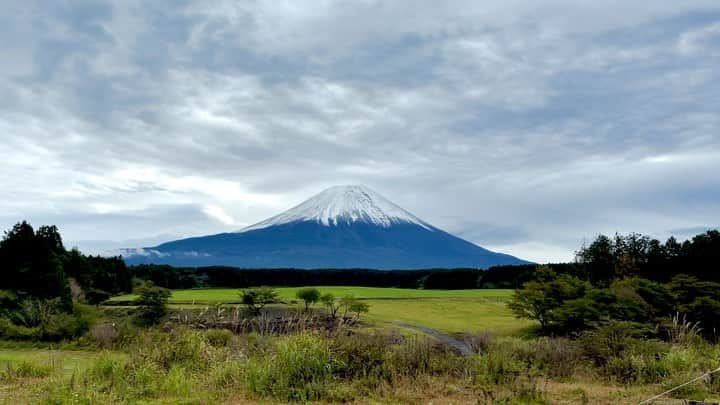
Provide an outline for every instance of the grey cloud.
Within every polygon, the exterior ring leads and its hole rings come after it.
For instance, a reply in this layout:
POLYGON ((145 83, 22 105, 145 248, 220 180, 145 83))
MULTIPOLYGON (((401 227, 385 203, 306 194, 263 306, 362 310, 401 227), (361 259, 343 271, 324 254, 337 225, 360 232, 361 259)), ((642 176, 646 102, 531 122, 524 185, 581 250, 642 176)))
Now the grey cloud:
POLYGON ((0 16, 0 35, 15 63, 0 68, 0 171, 0 226, 25 218, 59 224, 75 240, 130 240, 163 234, 180 236, 233 230, 273 214, 332 184, 365 183, 430 222, 473 240, 530 258, 570 259, 581 240, 601 232, 636 231, 662 236, 672 230, 716 223, 720 153, 719 44, 715 33, 720 11, 715 1, 673 3, 612 1, 594 5, 555 0, 548 2, 359 2, 348 5, 330 1, 302 7, 267 2, 77 3, 49 7, 33 2, 12 4, 15 19, 0 16))

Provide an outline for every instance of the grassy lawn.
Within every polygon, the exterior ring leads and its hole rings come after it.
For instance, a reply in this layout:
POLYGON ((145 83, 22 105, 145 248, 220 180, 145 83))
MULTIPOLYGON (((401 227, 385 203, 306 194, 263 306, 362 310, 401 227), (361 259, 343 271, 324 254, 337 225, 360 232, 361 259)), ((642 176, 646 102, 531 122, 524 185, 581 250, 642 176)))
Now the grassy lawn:
MULTIPOLYGON (((503 290, 499 289, 489 290, 474 289, 470 290, 427 290, 392 288, 358 287, 332 286, 319 286, 320 293, 331 293, 338 297, 346 295, 353 295, 357 298, 364 299, 406 299, 429 298, 487 298, 506 299, 512 295, 512 290, 503 290)), ((209 288, 203 289, 173 290, 170 303, 178 304, 201 303, 240 303, 239 293, 240 289, 209 288)), ((288 301, 296 299, 297 290, 304 287, 277 287, 281 299, 288 301)), ((133 295, 114 296, 110 301, 132 301, 137 297, 133 295)))
MULTIPOLYGON (((505 305, 512 294, 512 290, 488 289, 456 290, 430 290, 386 288, 331 286, 316 287, 323 293, 333 293, 337 298, 348 294, 364 300, 370 305, 370 312, 362 317, 383 327, 394 322, 402 322, 431 328, 450 333, 489 330, 498 335, 521 334, 535 324, 530 321, 516 319, 505 305)), ((239 289, 223 289, 194 289, 173 291, 169 302, 176 306, 186 306, 190 304, 239 303, 239 289)), ((296 300, 295 294, 300 287, 280 287, 276 289, 284 301, 296 300)), ((127 302, 136 298, 132 294, 112 298, 117 302, 127 302)))
POLYGON ((507 307, 504 300, 476 298, 477 299, 459 298, 439 299, 431 298, 429 299, 397 300, 368 300, 370 310, 365 319, 381 323, 400 322, 432 328, 448 333, 463 332, 489 331, 497 335, 513 335, 522 334, 536 324, 532 321, 516 319, 507 307))

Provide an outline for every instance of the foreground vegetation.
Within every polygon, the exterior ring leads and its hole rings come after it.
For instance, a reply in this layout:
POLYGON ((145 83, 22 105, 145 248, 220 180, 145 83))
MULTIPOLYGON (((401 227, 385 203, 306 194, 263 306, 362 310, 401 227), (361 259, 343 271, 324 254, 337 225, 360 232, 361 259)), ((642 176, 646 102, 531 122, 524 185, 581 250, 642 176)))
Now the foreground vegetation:
MULTIPOLYGON (((529 340, 509 337, 495 338, 486 333, 465 337, 479 353, 469 357, 460 356, 426 338, 416 336, 408 337, 386 332, 366 332, 341 328, 330 334, 308 331, 283 336, 252 334, 236 335, 224 330, 196 331, 178 327, 169 332, 154 329, 137 332, 131 340, 114 348, 127 354, 117 355, 115 351, 98 353, 71 371, 41 360, 14 360, 0 373, 0 398, 4 401, 54 403, 125 403, 146 402, 187 403, 267 401, 282 403, 293 401, 415 403, 431 401, 462 403, 635 403, 657 391, 674 386, 700 374, 720 361, 720 349, 702 343, 680 344, 635 340, 618 329, 604 330, 581 341, 545 338, 529 340)), ((674 393, 673 398, 717 399, 719 384, 716 380, 701 382, 674 393)))

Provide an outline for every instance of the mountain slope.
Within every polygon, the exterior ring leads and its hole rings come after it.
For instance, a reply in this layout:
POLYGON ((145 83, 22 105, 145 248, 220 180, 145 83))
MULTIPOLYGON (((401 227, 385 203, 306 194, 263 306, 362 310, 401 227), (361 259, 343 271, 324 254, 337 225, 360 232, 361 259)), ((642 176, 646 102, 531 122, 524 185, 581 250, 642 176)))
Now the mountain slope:
POLYGON ((474 267, 487 267, 495 265, 528 263, 514 257, 490 251, 447 233, 426 223, 368 188, 361 186, 337 186, 326 190, 288 211, 237 232, 191 238, 165 243, 155 247, 126 251, 126 260, 129 264, 146 263, 158 263, 185 266, 224 265, 250 268, 365 268, 388 269, 474 267))

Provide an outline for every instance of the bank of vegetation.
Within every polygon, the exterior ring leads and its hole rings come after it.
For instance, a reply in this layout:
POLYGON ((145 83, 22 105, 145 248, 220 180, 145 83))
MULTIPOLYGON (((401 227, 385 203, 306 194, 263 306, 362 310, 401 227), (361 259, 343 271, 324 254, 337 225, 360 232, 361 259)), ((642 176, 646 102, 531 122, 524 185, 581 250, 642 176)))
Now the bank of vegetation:
MULTIPOLYGON (((479 270, 405 272, 414 277, 413 288, 445 285, 449 289, 462 280, 464 287, 512 284, 517 289, 505 300, 515 316, 535 321, 537 327, 521 336, 500 336, 490 331, 453 334, 473 350, 466 356, 425 335, 397 327, 366 323, 373 313, 372 303, 349 295, 335 296, 315 278, 305 282, 319 287, 297 289, 291 300, 281 298, 271 285, 301 285, 301 277, 324 277, 328 280, 345 280, 339 271, 322 272, 276 271, 277 282, 270 282, 257 272, 220 268, 216 270, 237 281, 236 303, 176 308, 168 305, 172 284, 186 276, 194 281, 184 287, 209 286, 208 269, 173 269, 162 266, 126 267, 120 258, 98 258, 65 249, 58 229, 20 223, 6 233, 0 245, 0 400, 21 403, 190 403, 262 401, 271 402, 354 402, 553 403, 634 403, 720 367, 718 336, 720 313, 720 279, 717 273, 720 233, 712 230, 681 243, 671 239, 663 243, 640 235, 601 236, 579 250, 577 261, 571 264, 479 270), (44 362, 26 354, 37 351, 82 357, 83 361, 71 367, 52 357, 44 362), (106 298, 133 291, 134 301, 123 306, 102 306, 106 298)), ((720 400, 720 378, 709 375, 668 395, 673 399, 720 400)), ((387 285, 404 286, 396 272, 388 272, 387 285)), ((366 280, 381 280, 381 272, 368 272, 366 280)), ((462 305, 484 305, 468 298, 462 305)), ((469 331, 475 319, 466 319, 469 331)))

